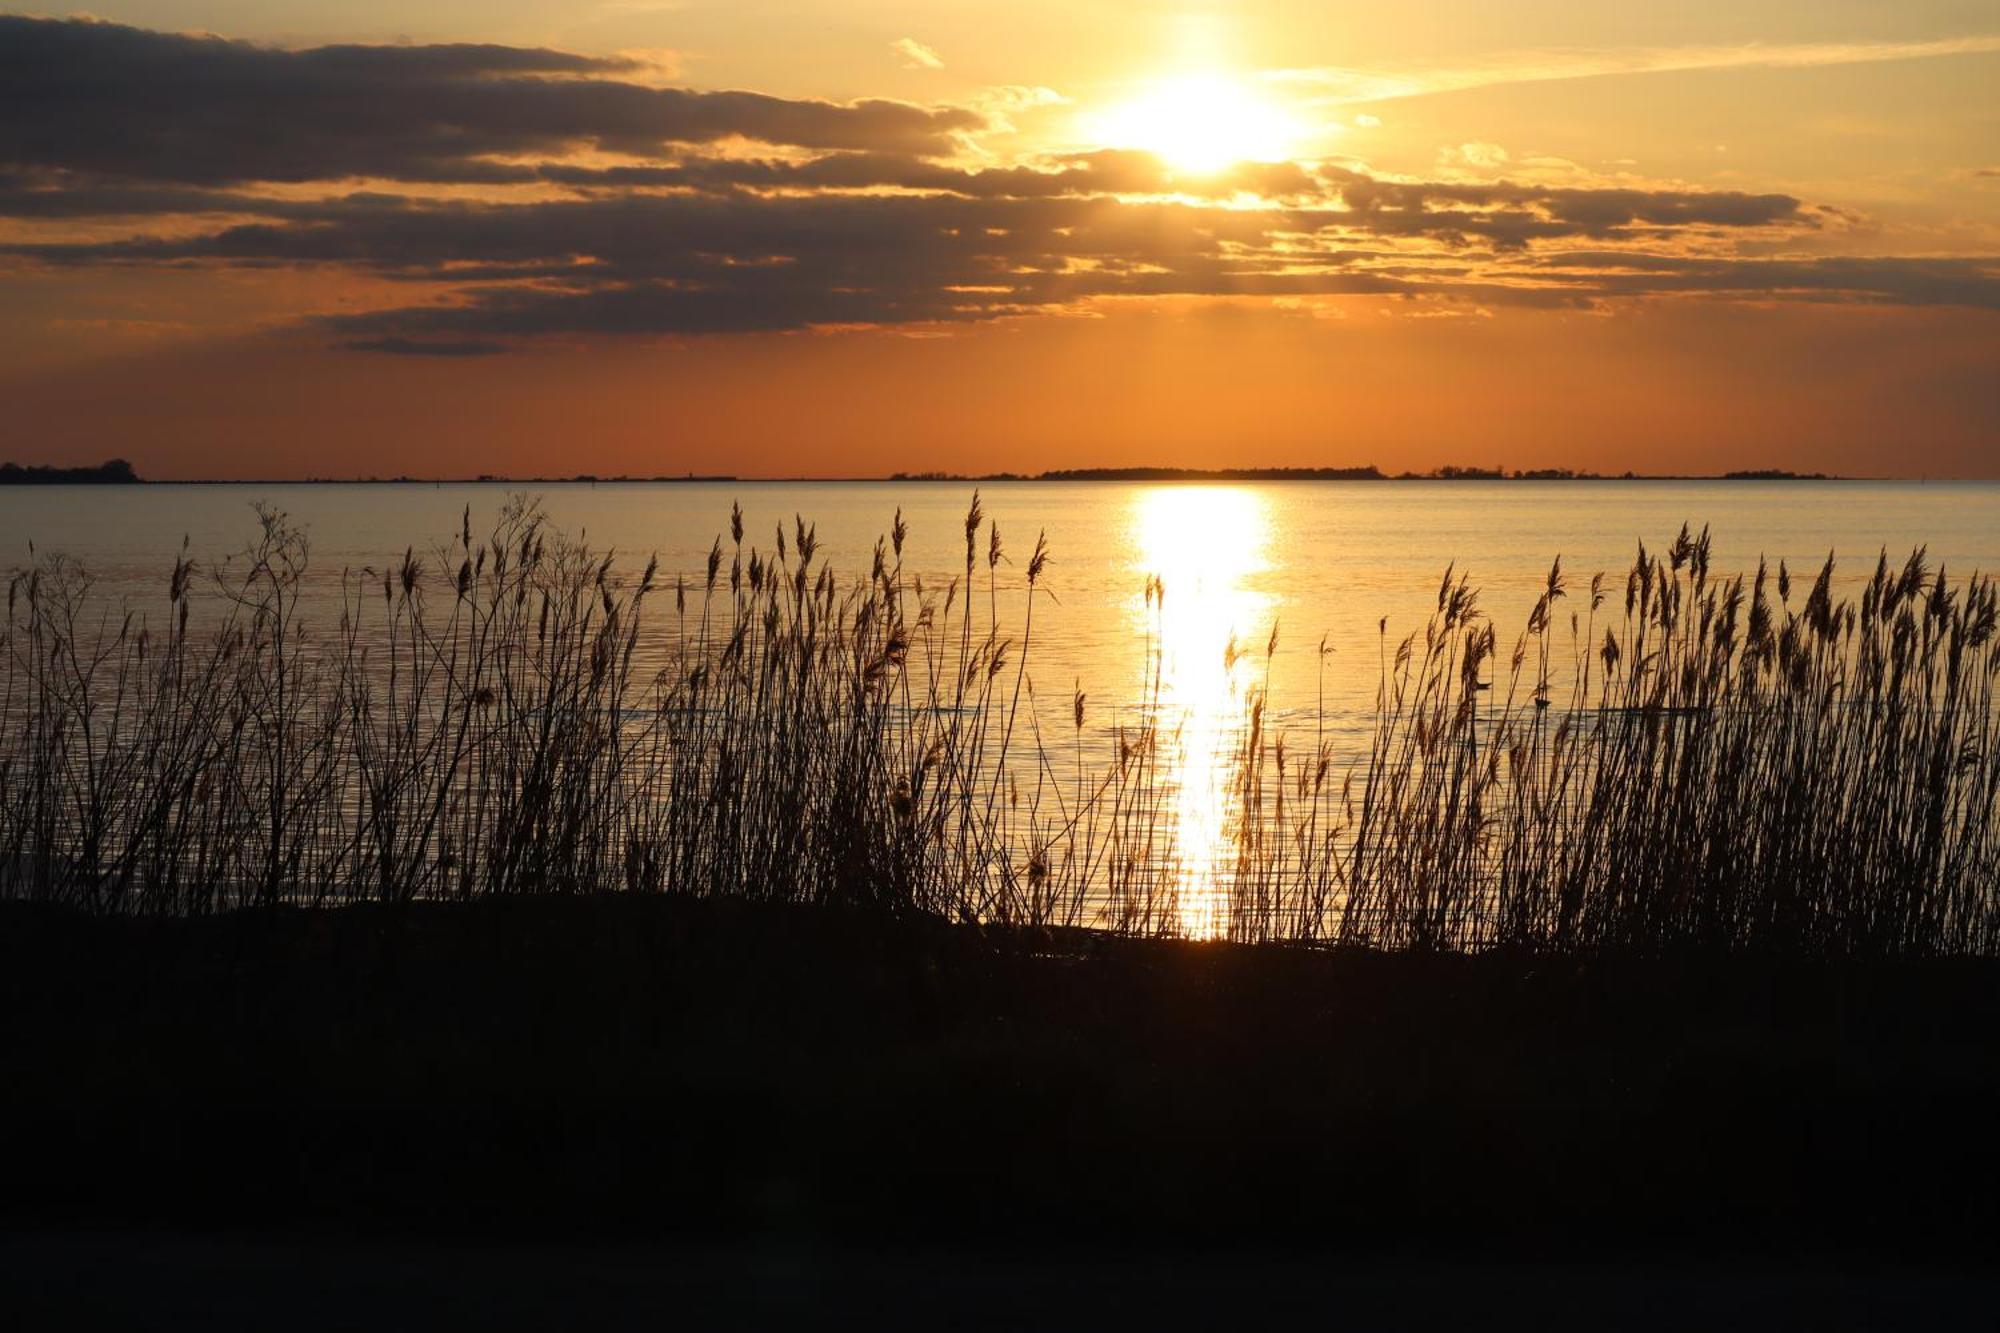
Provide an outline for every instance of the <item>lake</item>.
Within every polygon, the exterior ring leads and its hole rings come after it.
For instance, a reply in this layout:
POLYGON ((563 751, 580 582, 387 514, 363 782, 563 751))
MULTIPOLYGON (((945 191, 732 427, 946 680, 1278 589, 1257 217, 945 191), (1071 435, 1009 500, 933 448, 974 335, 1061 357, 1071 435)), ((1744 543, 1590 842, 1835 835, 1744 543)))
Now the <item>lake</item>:
MULTIPOLYGON (((1884 548, 1897 563, 1919 544, 1954 574, 2000 570, 2000 483, 1812 482, 1385 482, 1255 484, 983 483, 981 504, 1004 538, 999 592, 1019 609, 1023 572, 1038 533, 1046 532, 1051 554, 1029 671, 1041 694, 1069 700, 1073 683, 1104 703, 1136 697, 1145 678, 1146 577, 1164 580, 1164 647, 1189 689, 1213 688, 1230 637, 1262 650, 1275 623, 1281 640, 1271 671, 1271 704, 1281 715, 1314 702, 1320 639, 1331 649, 1324 684, 1328 704, 1342 711, 1370 706, 1378 676, 1379 624, 1386 616, 1391 642, 1423 624, 1447 564, 1469 574, 1505 645, 1518 633, 1558 555, 1577 594, 1599 570, 1621 582, 1639 542, 1663 550, 1684 523, 1712 528, 1716 573, 1753 572, 1760 555, 1810 576, 1833 551, 1842 588, 1859 586, 1884 548)), ((937 586, 964 572, 963 520, 974 485, 960 482, 692 483, 189 485, 0 488, 0 567, 26 564, 29 545, 74 556, 112 593, 142 613, 165 607, 167 573, 184 537, 197 558, 218 559, 242 548, 254 532, 253 501, 277 505, 308 530, 319 588, 330 591, 342 569, 381 565, 449 542, 469 506, 475 534, 518 492, 538 496, 555 526, 617 551, 634 571, 656 552, 666 573, 698 576, 714 539, 727 536, 731 502, 742 505, 748 543, 770 551, 776 528, 803 515, 837 573, 865 575, 873 546, 900 509, 910 529, 906 568, 937 586)), ((983 586, 987 535, 981 533, 978 562, 983 586)))
MULTIPOLYGON (((975 609, 984 616, 989 595, 1010 635, 1021 631, 1026 569, 1039 534, 1051 551, 1036 607, 1025 685, 1045 726, 1066 737, 1075 691, 1085 693, 1093 759, 1113 743, 1111 726, 1145 699, 1154 665, 1176 779, 1172 820, 1188 877, 1208 881, 1235 813, 1222 769, 1256 692, 1266 691, 1268 730, 1300 729, 1350 758, 1366 750, 1384 658, 1432 613, 1447 566, 1468 576, 1496 629, 1503 689, 1506 658, 1560 556, 1570 590, 1553 623, 1588 614, 1591 576, 1607 572, 1605 618, 1621 614, 1625 573, 1640 542, 1661 552, 1685 524, 1712 530, 1714 575, 1753 572, 1762 556, 1807 587, 1830 551, 1840 559, 1835 594, 1857 590, 1885 548, 1896 565, 1917 545, 1954 575, 2000 569, 2000 483, 1387 481, 1240 484, 996 482, 979 486, 984 513, 1001 534, 1003 557, 988 588, 988 530, 978 536, 975 609)), ((683 575, 697 588, 713 542, 727 543, 731 504, 742 506, 746 544, 768 553, 800 518, 817 529, 822 557, 839 575, 866 576, 874 547, 900 511, 909 533, 903 569, 937 591, 965 574, 964 520, 974 486, 970 482, 192 485, 0 489, 6 563, 28 563, 30 548, 74 556, 98 581, 100 591, 142 615, 165 615, 170 565, 184 538, 198 560, 223 560, 251 540, 257 501, 283 509, 309 533, 313 550, 306 617, 332 629, 342 574, 448 546, 467 510, 476 535, 519 493, 536 496, 556 528, 618 552, 629 575, 656 553, 668 582, 683 575)), ((658 637, 640 655, 662 654, 667 615, 653 602, 658 637)))

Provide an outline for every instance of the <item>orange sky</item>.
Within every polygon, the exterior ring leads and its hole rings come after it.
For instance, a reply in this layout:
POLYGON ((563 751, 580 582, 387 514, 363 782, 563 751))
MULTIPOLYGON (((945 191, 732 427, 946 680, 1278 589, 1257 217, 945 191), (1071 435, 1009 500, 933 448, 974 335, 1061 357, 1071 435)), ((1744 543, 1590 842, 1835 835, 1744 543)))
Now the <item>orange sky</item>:
POLYGON ((1971 7, 1940 3, 1844 26, 1834 5, 1692 6, 1671 21, 1614 23, 1527 4, 1512 32, 1487 23, 1324 26, 1258 7, 1078 5, 1072 31, 1146 37, 1081 51, 1041 8, 952 7, 920 34, 894 6, 825 7, 820 62, 801 62, 803 36, 699 4, 564 29, 549 6, 425 11, 436 31, 383 31, 365 8, 299 4, 245 19, 229 6, 131 4, 90 25, 0 17, 0 367, 10 459, 77 463, 120 454, 157 477, 626 474, 851 475, 1138 464, 1428 468, 1447 463, 1677 473, 1771 466, 1870 475, 2000 476, 1999 45, 1971 7))

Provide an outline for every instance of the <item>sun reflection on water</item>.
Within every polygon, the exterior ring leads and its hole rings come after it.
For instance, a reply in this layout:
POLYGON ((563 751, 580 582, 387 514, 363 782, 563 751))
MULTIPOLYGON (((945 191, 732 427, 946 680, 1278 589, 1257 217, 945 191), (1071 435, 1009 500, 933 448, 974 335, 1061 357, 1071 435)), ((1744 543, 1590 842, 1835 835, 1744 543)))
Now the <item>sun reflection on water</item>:
POLYGON ((1247 650, 1269 628, 1266 612, 1270 598, 1249 585, 1251 578, 1265 569, 1269 524, 1264 499, 1252 490, 1227 487, 1169 486, 1141 490, 1134 496, 1131 516, 1135 562, 1142 574, 1158 576, 1165 590, 1158 614, 1160 665, 1160 753, 1175 778, 1174 828, 1175 884, 1181 930, 1193 938, 1212 938, 1228 931, 1228 881, 1234 869, 1229 836, 1241 801, 1228 779, 1227 761, 1241 731, 1259 652, 1231 661, 1231 644, 1247 650))

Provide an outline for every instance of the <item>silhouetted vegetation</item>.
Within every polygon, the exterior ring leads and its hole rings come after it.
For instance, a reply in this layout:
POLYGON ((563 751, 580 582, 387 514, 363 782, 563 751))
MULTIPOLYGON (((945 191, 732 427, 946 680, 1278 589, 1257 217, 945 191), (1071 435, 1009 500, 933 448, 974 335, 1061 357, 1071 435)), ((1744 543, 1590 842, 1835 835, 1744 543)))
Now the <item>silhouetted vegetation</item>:
POLYGON ((973 475, 934 470, 918 471, 901 471, 891 474, 890 481, 936 482, 947 481, 956 482, 987 481, 1035 480, 1040 478, 1009 472, 973 475))
POLYGON ((903 573, 900 516, 863 578, 839 580, 803 520, 762 549, 734 522, 692 582, 626 574, 517 504, 484 540, 464 526, 448 551, 344 575, 343 613, 329 636, 300 615, 306 540, 273 512, 246 557, 213 570, 203 602, 193 560, 176 560, 160 620, 99 606, 86 571, 53 556, 11 581, 0 705, 0 893, 107 913, 199 914, 240 906, 624 891, 862 907, 993 925, 1090 925, 1132 934, 1175 934, 1195 919, 1182 894, 1202 892, 1200 918, 1230 938, 1431 950, 1506 947, 1566 953, 1684 949, 1879 956, 1994 952, 2000 920, 2000 655, 1990 580, 1951 582, 1918 551, 1899 568, 1882 559, 1857 603, 1835 600, 1831 559, 1799 594, 1788 569, 1714 577, 1705 532, 1638 555, 1622 586, 1598 576, 1575 598, 1559 564, 1510 651, 1463 576, 1446 575, 1429 625, 1383 647, 1374 742, 1351 766, 1323 742, 1271 734, 1253 695, 1230 770, 1237 820, 1213 884, 1190 886, 1173 833, 1170 719, 1153 689, 1102 736, 1115 758, 1097 769, 1083 761, 1092 711, 1079 694, 1059 736, 1024 696, 1048 551, 1039 541, 1023 565, 1018 619, 1001 611, 1003 543, 974 498, 961 576, 940 589, 903 573))
POLYGON ((1835 599, 1831 572, 1714 577, 1705 533, 1578 590, 1554 567, 1511 653, 1463 577, 1446 574, 1427 627, 1383 646, 1374 742, 1350 767, 1317 736, 1271 735, 1255 695, 1229 766, 1236 808, 1209 902, 1191 917, 1175 830, 1172 718, 1154 693, 1108 728, 1105 764, 1084 760, 1102 706, 1075 694, 1060 732, 1024 698, 1049 553, 1038 541, 1003 589, 1004 544, 973 501, 962 573, 940 589, 905 573, 900 517, 861 579, 839 582, 803 521, 753 545, 737 520, 689 580, 620 569, 517 503, 488 536, 346 575, 332 633, 305 620, 306 541, 274 511, 245 555, 203 573, 184 552, 165 579, 166 614, 151 620, 103 606, 84 569, 50 557, 12 579, 0 670, 1 1044, 8 1056, 0 1135, 18 1146, 0 1224, 433 1228, 519 1238, 664 1232, 697 1242, 1012 1245, 1099 1258, 1104 1243, 1317 1245, 1529 1262, 1632 1252, 1867 1253, 1984 1263, 1996 1212, 1996 964, 1995 953, 1999 721, 1993 585, 1885 558, 1854 603, 1835 599), (1180 941, 1192 920, 1237 942, 1180 941))
POLYGON ((1508 476, 1502 468, 1484 468, 1475 466, 1445 465, 1426 473, 1406 473, 1405 477, 1444 480, 1504 480, 1508 476))
POLYGON ((113 459, 97 466, 61 467, 42 465, 22 466, 10 461, 0 465, 0 485, 65 484, 134 484, 141 480, 130 462, 122 459, 113 459))
POLYGON ((1197 944, 1058 930, 970 929, 911 915, 625 893, 171 919, 97 917, 0 903, 0 1047, 9 1055, 0 1129, 16 1147, 0 1221, 261 1229, 295 1222, 579 1240, 632 1231, 677 1234, 700 1248, 775 1236, 857 1247, 1019 1245, 1026 1264, 1057 1254, 1091 1269, 1123 1245, 1340 1246, 1341 1253, 1571 1264, 1622 1251, 1669 1265, 1687 1248, 1788 1259, 1801 1249, 1933 1261, 1943 1252, 1986 1264, 2000 1214, 1995 962, 1981 959, 1865 964, 1759 958, 1564 960, 1500 952, 1472 957, 1197 944))
POLYGON ((1339 481, 1383 479, 1383 474, 1373 466, 1354 467, 1260 468, 1201 469, 1164 467, 1086 468, 1049 471, 1041 474, 1037 479, 1051 481, 1109 481, 1132 482, 1181 481, 1339 481))

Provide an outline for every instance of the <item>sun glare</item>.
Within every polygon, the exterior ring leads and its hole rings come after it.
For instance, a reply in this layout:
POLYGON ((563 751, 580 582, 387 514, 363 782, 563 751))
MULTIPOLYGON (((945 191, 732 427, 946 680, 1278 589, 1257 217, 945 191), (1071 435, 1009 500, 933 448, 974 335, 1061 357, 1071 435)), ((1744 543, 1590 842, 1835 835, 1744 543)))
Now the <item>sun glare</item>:
POLYGON ((1253 577, 1264 570, 1269 521, 1261 498, 1251 490, 1226 487, 1166 486, 1141 490, 1135 497, 1131 523, 1141 571, 1158 577, 1165 587, 1153 629, 1159 634, 1162 754, 1175 789, 1172 843, 1181 931, 1193 938, 1211 938, 1227 932, 1231 825, 1240 814, 1240 802, 1226 778, 1225 766, 1244 719, 1252 667, 1248 660, 1257 637, 1268 630, 1269 597, 1253 588, 1253 577))
POLYGON ((1091 135, 1105 146, 1151 151, 1176 168, 1192 172, 1213 172, 1240 161, 1279 161, 1289 156, 1300 135, 1299 125, 1288 113, 1239 79, 1220 74, 1196 73, 1157 79, 1141 95, 1106 110, 1088 124, 1091 135))

